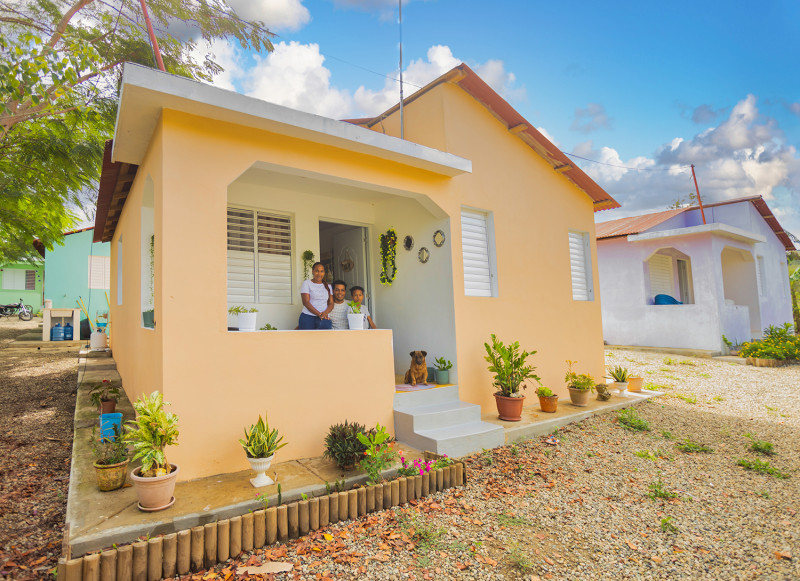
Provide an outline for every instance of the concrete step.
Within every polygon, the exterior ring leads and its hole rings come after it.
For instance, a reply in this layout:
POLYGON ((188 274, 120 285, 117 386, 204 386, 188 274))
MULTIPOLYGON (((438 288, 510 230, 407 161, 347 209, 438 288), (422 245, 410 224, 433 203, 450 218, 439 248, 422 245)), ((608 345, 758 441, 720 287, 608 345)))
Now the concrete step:
POLYGON ((394 408, 395 426, 402 426, 402 430, 409 429, 416 432, 466 423, 480 421, 481 415, 480 406, 456 400, 409 408, 394 408))
POLYGON ((438 403, 446 401, 454 401, 458 400, 458 385, 448 385, 439 387, 433 386, 429 388, 411 392, 396 392, 394 398, 394 409, 407 408, 438 403))
POLYGON ((505 432, 502 427, 480 421, 475 421, 452 426, 426 430, 406 435, 399 439, 421 450, 427 450, 455 458, 485 449, 491 449, 505 444, 505 432))

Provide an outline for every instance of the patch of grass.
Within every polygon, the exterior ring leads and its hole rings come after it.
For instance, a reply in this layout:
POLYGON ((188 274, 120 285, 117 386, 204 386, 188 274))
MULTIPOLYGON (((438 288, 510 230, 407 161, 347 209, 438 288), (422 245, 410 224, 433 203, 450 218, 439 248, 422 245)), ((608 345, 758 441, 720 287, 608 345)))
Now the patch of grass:
POLYGON ((613 352, 608 352, 607 354, 607 358, 608 357, 612 358, 616 356, 615 355, 613 352))
POLYGON ((676 376, 672 375, 665 375, 664 377, 667 379, 669 379, 677 381, 682 381, 682 379, 676 376))
POLYGON ((753 435, 749 433, 745 433, 743 437, 749 438, 751 441, 750 450, 763 455, 775 455, 774 445, 770 442, 756 439, 753 435))
POLYGON ((680 360, 678 363, 678 364, 686 366, 695 366, 697 365, 696 362, 686 359, 684 360, 680 360))
POLYGON ((672 389, 672 387, 668 385, 654 383, 652 382, 648 382, 643 385, 643 389, 651 391, 667 391, 672 389))
POLYGON ((769 461, 762 461, 757 459, 752 461, 745 459, 739 459, 736 464, 743 467, 746 469, 760 473, 770 475, 776 478, 786 479, 790 477, 786 474, 781 472, 776 468, 770 465, 769 461))
POLYGON ((677 533, 679 529, 672 522, 673 516, 667 516, 662 518, 660 523, 660 527, 663 532, 673 533, 677 533))
POLYGON ((716 396, 712 398, 712 400, 717 402, 721 402, 725 401, 725 398, 722 396, 716 396))
POLYGON ((514 544, 509 551, 508 559, 511 566, 523 573, 528 573, 532 571, 534 567, 534 563, 530 556, 521 549, 518 544, 514 544))
POLYGON ((705 444, 697 442, 695 442, 689 438, 686 438, 681 442, 676 443, 676 447, 683 452, 688 453, 713 453, 714 451, 712 448, 705 444))
POLYGON ((641 458, 642 458, 654 461, 658 459, 657 458, 650 450, 639 450, 634 452, 635 455, 641 458))
POLYGON ((665 488, 664 484, 661 479, 660 474, 655 483, 651 483, 648 487, 651 491, 647 496, 653 500, 658 499, 663 499, 667 500, 677 498, 678 494, 665 488))
POLYGON ((655 456, 660 459, 668 460, 669 461, 673 461, 674 459, 673 455, 667 452, 660 449, 655 450, 655 456))
POLYGON ((510 451, 512 456, 514 457, 518 456, 518 449, 516 445, 517 444, 512 444, 510 451))
POLYGON ((438 527, 431 523, 429 519, 417 514, 410 513, 401 517, 399 522, 400 526, 415 543, 417 551, 424 555, 431 551, 439 550, 442 545, 442 540, 446 532, 444 527, 438 527))
POLYGON ((505 526, 518 526, 531 525, 532 523, 526 519, 512 514, 500 513, 497 517, 499 524, 505 526))
POLYGON ((697 398, 695 394, 688 394, 676 393, 673 397, 680 399, 685 402, 691 404, 697 404, 697 398))
POLYGON ((666 365, 677 365, 678 361, 675 359, 669 357, 665 357, 662 362, 666 365))
POLYGON ((635 409, 631 408, 627 408, 620 411, 617 416, 618 422, 626 429, 634 431, 650 431, 649 423, 638 415, 635 409))
POLYGON ((659 368, 659 371, 662 372, 669 372, 673 371, 669 368, 667 367, 666 367, 659 368))
POLYGON ((778 410, 778 408, 769 406, 770 405, 765 405, 765 408, 770 412, 777 412, 778 410))
POLYGON ((648 370, 644 372, 647 374, 654 374, 657 372, 652 370, 648 370))
POLYGON ((674 439, 674 437, 669 430, 662 430, 661 434, 662 438, 669 440, 670 440, 674 439))
POLYGON ((482 454, 481 457, 482 460, 485 465, 489 466, 493 464, 493 455, 491 450, 487 450, 485 449, 482 454))
POLYGON ((704 378, 709 379, 712 377, 710 373, 698 373, 698 376, 704 378))
POLYGON ((768 491, 756 491, 755 493, 756 495, 766 499, 770 499, 770 495, 768 491))

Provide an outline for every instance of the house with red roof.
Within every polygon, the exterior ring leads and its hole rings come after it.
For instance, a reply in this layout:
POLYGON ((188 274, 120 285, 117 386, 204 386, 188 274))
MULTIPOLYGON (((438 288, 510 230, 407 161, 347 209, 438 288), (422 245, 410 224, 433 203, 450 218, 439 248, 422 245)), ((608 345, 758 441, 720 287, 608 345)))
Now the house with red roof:
POLYGON ((692 206, 598 223, 596 228, 604 339, 607 344, 724 351, 726 339, 735 344, 761 336, 764 328, 793 321, 785 252, 796 249, 761 195, 698 206, 692 206))

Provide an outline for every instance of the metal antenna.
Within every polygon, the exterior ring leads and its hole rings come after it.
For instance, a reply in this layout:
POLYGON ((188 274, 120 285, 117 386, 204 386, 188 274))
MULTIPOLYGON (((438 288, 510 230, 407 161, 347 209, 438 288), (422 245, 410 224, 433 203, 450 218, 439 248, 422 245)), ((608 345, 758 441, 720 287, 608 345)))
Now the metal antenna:
POLYGON ((400 39, 399 46, 399 66, 400 72, 399 76, 400 90, 400 138, 404 140, 404 116, 403 93, 403 65, 402 42, 402 0, 398 0, 399 8, 399 35, 400 39))

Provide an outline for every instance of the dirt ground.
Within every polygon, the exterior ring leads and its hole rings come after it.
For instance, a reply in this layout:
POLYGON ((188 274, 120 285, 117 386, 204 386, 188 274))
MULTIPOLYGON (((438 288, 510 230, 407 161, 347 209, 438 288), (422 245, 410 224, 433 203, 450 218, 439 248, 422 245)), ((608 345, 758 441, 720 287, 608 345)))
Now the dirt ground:
POLYGON ((41 319, 34 318, 30 323, 12 319, 0 319, 0 579, 39 579, 51 577, 62 551, 62 543, 69 479, 78 360, 75 352, 50 353, 46 351, 9 349, 8 345, 17 335, 37 329, 41 319))

